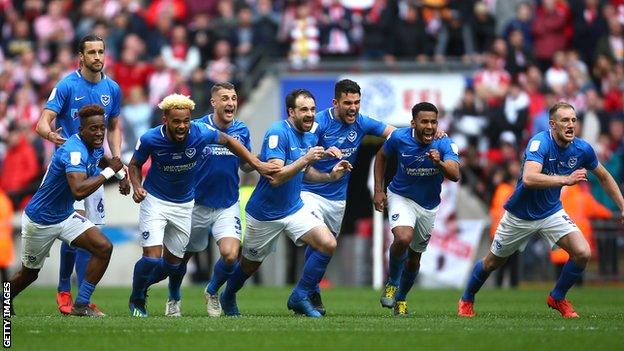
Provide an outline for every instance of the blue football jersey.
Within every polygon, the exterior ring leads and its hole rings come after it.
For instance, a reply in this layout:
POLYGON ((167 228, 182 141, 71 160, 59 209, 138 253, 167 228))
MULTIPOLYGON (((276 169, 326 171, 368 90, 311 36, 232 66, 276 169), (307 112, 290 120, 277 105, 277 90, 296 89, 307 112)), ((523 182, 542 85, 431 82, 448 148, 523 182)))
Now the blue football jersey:
MULTIPOLYGON (((275 220, 283 218, 294 213, 304 206, 300 196, 304 174, 303 170, 278 187, 273 187, 265 177, 261 177, 246 207, 246 212, 254 218, 263 221, 275 220)), ((296 130, 286 119, 273 124, 265 134, 261 152, 260 159, 265 162, 272 159, 279 159, 284 161, 284 165, 287 166, 306 154, 312 145, 306 142, 311 140, 305 137, 308 133, 302 133, 296 130)))
MULTIPOLYGON (((333 107, 316 113, 315 124, 311 131, 312 144, 324 147, 325 149, 334 146, 341 150, 343 156, 342 160, 348 160, 351 164, 355 163, 359 147, 363 139, 367 135, 382 136, 384 131, 388 127, 384 123, 360 114, 357 117, 355 123, 349 124, 343 122, 333 115, 333 107)), ((341 179, 335 182, 321 183, 315 183, 303 182, 303 190, 311 192, 330 200, 346 200, 350 172, 347 172, 341 179)), ((330 173, 334 167, 340 160, 333 158, 328 158, 317 161, 314 165, 315 168, 324 173, 330 173)))
POLYGON ((77 133, 80 125, 80 119, 77 112, 84 106, 92 104, 97 104, 103 107, 105 111, 105 124, 108 125, 109 118, 117 118, 120 113, 120 106, 122 98, 120 88, 118 84, 107 76, 102 73, 102 78, 99 82, 95 83, 90 82, 81 75, 80 70, 76 70, 58 82, 52 91, 44 108, 56 112, 57 116, 55 122, 57 127, 63 127, 60 133, 65 139, 77 133))
MULTIPOLYGON (((238 170, 240 163, 238 156, 234 155, 231 151, 221 144, 211 144, 204 147, 202 154, 203 161, 196 176, 195 199, 196 204, 214 208, 227 208, 238 201, 239 194, 238 190, 239 182, 238 170)), ((248 128, 242 121, 234 120, 231 126, 224 130, 220 130, 214 122, 212 113, 195 121, 205 123, 214 128, 234 138, 251 151, 250 136, 248 128)))
POLYGON ((162 200, 177 203, 184 203, 194 200, 195 176, 205 155, 203 155, 206 145, 218 143, 219 138, 219 132, 205 123, 199 123, 192 121, 187 135, 184 141, 178 142, 170 140, 166 133, 165 125, 161 125, 150 129, 139 139, 133 157, 140 163, 144 163, 150 155, 152 164, 145 178, 143 186, 148 193, 162 200))
POLYGON ((440 203, 441 185, 444 179, 442 172, 427 155, 428 150, 434 149, 438 150, 441 161, 452 160, 459 163, 458 148, 448 136, 440 139, 434 139, 430 145, 419 142, 416 138, 414 128, 402 128, 394 131, 384 145, 384 152, 388 157, 395 155, 398 161, 397 171, 388 187, 392 192, 414 201, 424 208, 430 210, 436 208, 440 203))
POLYGON ((85 173, 89 177, 99 174, 97 165, 104 154, 103 148, 89 149, 80 138, 78 134, 74 134, 55 152, 49 165, 41 185, 28 204, 25 209, 27 216, 33 221, 39 224, 46 225, 57 224, 68 218, 74 211, 74 206, 75 199, 70 189, 66 173, 85 173))
MULTIPOLYGON (((594 170, 598 165, 597 157, 591 145, 582 139, 576 138, 565 149, 558 146, 548 130, 537 134, 531 138, 525 151, 523 163, 527 161, 534 161, 542 164, 542 174, 567 176, 577 169, 584 168, 588 170, 594 170)), ((553 187, 538 189, 529 189, 524 186, 521 172, 514 191, 504 208, 516 217, 527 220, 535 220, 544 219, 563 208, 560 199, 561 187, 553 187)))

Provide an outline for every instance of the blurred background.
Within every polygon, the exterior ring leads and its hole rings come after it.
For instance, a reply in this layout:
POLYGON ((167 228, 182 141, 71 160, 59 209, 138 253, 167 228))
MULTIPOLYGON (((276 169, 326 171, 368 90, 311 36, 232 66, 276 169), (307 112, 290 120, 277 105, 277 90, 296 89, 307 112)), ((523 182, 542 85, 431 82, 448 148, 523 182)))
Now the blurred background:
MULTIPOLYGON (((330 107, 335 81, 350 77, 362 86, 362 113, 399 127, 409 125, 411 106, 420 101, 431 101, 441 109, 440 125, 460 147, 462 170, 461 184, 445 184, 435 232, 423 261, 419 283, 424 286, 462 286, 475 258, 485 253, 519 173, 522 152, 530 136, 548 128, 548 107, 559 100, 573 104, 580 118, 577 134, 591 142, 600 160, 622 186, 624 153, 624 0, 310 0, 51 0, 0 1, 0 265, 3 281, 19 264, 21 211, 38 186, 54 148, 33 131, 52 88, 60 79, 78 68, 77 43, 82 36, 93 32, 106 40, 105 73, 116 80, 122 88, 123 159, 129 161, 137 138, 162 119, 155 104, 172 92, 188 95, 197 103, 194 119, 210 112, 210 88, 216 81, 234 82, 240 98, 238 115, 250 128, 254 149, 258 151, 267 126, 285 116, 283 98, 291 89, 305 87, 315 93, 318 110, 330 107)), ((373 213, 369 188, 370 162, 383 141, 372 137, 363 143, 350 183, 347 211, 337 252, 323 285, 377 285, 383 275, 382 252, 392 238, 382 222, 382 246, 373 245, 373 213)), ((619 211, 593 177, 587 183, 563 189, 563 205, 593 246, 593 257, 585 279, 587 283, 622 282, 621 266, 624 235, 611 216, 619 211)), ((130 285, 132 265, 141 252, 136 242, 138 206, 117 193, 114 182, 106 188, 107 235, 116 247, 111 264, 101 284, 130 285)), ((562 251, 552 253, 537 236, 522 254, 516 254, 491 284, 514 287, 521 283, 552 280, 568 257, 562 251)), ((303 252, 284 239, 255 280, 260 283, 277 285, 295 282, 303 260, 303 252)), ((207 282, 215 255, 214 247, 196 258, 188 276, 189 282, 207 282)), ((58 246, 54 246, 37 283, 55 285, 58 278, 58 246)), ((244 176, 242 193, 247 195, 257 179, 244 176)))

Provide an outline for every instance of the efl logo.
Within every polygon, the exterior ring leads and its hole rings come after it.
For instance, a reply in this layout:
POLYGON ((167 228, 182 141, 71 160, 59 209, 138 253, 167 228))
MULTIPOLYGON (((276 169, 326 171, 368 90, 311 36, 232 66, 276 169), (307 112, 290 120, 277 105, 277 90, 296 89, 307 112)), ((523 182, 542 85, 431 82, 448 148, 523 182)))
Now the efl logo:
POLYGON ((11 282, 4 282, 3 285, 2 306, 3 332, 3 348, 10 348, 11 346, 11 297, 11 282))

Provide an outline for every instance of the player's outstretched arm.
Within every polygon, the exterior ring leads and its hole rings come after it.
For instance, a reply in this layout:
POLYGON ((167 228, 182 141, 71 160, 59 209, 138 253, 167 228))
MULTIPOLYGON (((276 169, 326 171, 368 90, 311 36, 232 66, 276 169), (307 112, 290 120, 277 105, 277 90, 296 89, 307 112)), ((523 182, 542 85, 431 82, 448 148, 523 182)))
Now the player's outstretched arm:
POLYGON ((87 177, 87 174, 82 172, 70 172, 66 174, 69 186, 73 196, 77 200, 81 200, 93 193, 96 190, 107 180, 114 176, 116 172, 122 169, 123 165, 118 156, 108 160, 108 165, 100 174, 91 177, 87 177))
POLYGON ((535 161, 526 161, 524 165, 522 181, 524 186, 527 188, 537 188, 535 189, 554 187, 559 187, 576 184, 582 181, 587 181, 587 171, 584 169, 578 169, 569 175, 568 176, 550 175, 542 174, 542 164, 535 161))
POLYGON ((322 183, 333 182, 337 181, 343 177, 347 172, 353 169, 352 165, 346 160, 342 160, 333 167, 332 172, 328 173, 321 172, 312 166, 307 167, 305 173, 304 178, 307 182, 316 183, 322 183))
POLYGON ((119 121, 119 117, 114 118, 109 118, 108 122, 107 131, 107 135, 106 135, 111 154, 114 158, 115 156, 120 157, 121 155, 121 150, 122 136, 121 125, 119 121))
POLYGON ((385 184, 385 172, 386 168, 387 160, 383 147, 377 152, 375 159, 374 168, 374 206, 376 211, 383 212, 385 207, 387 203, 387 199, 386 194, 384 190, 385 184))
POLYGON ((432 161, 441 171, 444 177, 454 182, 459 181, 460 177, 459 163, 454 160, 449 159, 442 162, 440 153, 437 149, 432 149, 427 152, 427 155, 432 161))
POLYGON ((610 173, 605 169, 603 165, 599 163, 598 165, 592 172, 597 178, 602 186, 610 197, 618 206, 620 210, 620 214, 619 219, 620 223, 624 224, 624 198, 616 182, 610 173))
POLYGON ((59 146, 63 144, 67 140, 60 135, 61 128, 55 129, 57 130, 52 130, 52 124, 56 118, 57 114, 53 111, 48 109, 44 109, 39 119, 36 127, 36 131, 42 138, 50 141, 59 146))
POLYGON ((319 160, 324 156, 324 147, 317 146, 309 149, 307 153, 295 161, 288 165, 284 166, 284 161, 280 159, 271 159, 269 162, 283 167, 277 172, 272 175, 272 179, 270 179, 270 184, 275 187, 281 185, 289 180, 294 176, 300 172, 306 167, 319 160))
POLYGON ((265 162, 261 161, 239 142, 235 139, 223 133, 220 133, 219 138, 219 143, 227 148, 244 162, 248 164, 255 169, 262 175, 270 179, 272 178, 275 173, 279 171, 281 167, 273 163, 265 162))
POLYGON ((133 195, 133 199, 136 203, 140 203, 147 195, 146 191, 142 185, 142 175, 141 170, 143 163, 138 162, 134 156, 133 157, 128 166, 130 181, 134 190, 133 195))

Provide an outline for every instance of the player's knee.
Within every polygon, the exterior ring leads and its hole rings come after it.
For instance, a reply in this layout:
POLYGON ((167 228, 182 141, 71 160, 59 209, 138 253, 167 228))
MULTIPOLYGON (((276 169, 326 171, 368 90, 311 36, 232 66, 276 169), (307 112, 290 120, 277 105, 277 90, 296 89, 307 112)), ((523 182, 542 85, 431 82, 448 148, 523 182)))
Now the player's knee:
POLYGON ((404 231, 397 231, 394 235, 394 244, 397 245, 407 248, 410 244, 412 240, 412 235, 414 235, 410 232, 404 231))
POLYGON ((231 265, 235 263, 237 261, 238 257, 238 250, 228 250, 230 251, 221 252, 221 255, 223 260, 227 265, 231 265))
POLYGON ((591 250, 589 246, 590 245, 583 245, 582 247, 577 249, 570 255, 572 260, 576 263, 581 265, 585 265, 590 260, 591 256, 591 250))
POLYGON ((318 250, 323 253, 329 255, 333 255, 336 249, 337 243, 335 238, 331 235, 328 237, 320 243, 318 250))
POLYGON ((98 243, 98 244, 93 254, 102 259, 106 259, 107 261, 111 257, 113 249, 113 245, 107 240, 98 243))
POLYGON ((506 262, 507 258, 500 257, 496 257, 496 256, 490 254, 484 258, 482 262, 483 268, 486 271, 490 272, 495 270, 499 268, 506 262))
POLYGON ((41 270, 37 269, 24 269, 22 272, 23 276, 27 283, 28 284, 30 284, 34 282, 38 277, 39 271, 41 270))

